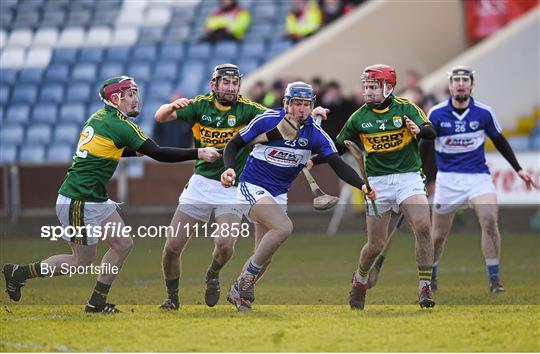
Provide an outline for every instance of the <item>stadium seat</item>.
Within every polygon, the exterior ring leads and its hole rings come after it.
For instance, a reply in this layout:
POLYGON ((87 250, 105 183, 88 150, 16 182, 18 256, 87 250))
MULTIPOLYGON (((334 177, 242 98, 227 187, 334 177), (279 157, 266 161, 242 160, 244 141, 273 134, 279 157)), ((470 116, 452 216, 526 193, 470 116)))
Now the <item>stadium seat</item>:
POLYGON ((44 70, 39 68, 29 68, 25 69, 22 69, 19 74, 19 81, 21 82, 28 83, 39 84, 43 78, 44 70))
POLYGON ((17 159, 17 147, 14 145, 10 145, 2 143, 0 145, 0 162, 7 163, 12 163, 16 161, 17 159))
POLYGON ((126 74, 129 76, 133 77, 137 81, 146 81, 151 79, 152 78, 151 73, 151 64, 147 62, 136 62, 129 65, 126 74))
POLYGON ((10 125, 8 126, 3 126, 0 130, 0 142, 3 144, 21 145, 24 139, 24 127, 21 125, 10 125))
POLYGON ((85 41, 85 32, 84 28, 80 27, 65 27, 60 36, 57 45, 59 47, 79 47, 83 45, 85 41))
POLYGON ((74 154, 74 150, 72 146, 68 144, 63 144, 59 145, 53 145, 48 148, 47 153, 46 160, 49 162, 70 162, 72 159, 74 154))
POLYGON ((293 45, 292 41, 288 40, 276 40, 278 41, 273 41, 270 43, 269 54, 272 57, 276 55, 280 54, 285 51, 292 47, 293 45))
POLYGON ((258 68, 259 67, 258 60, 256 59, 241 59, 238 61, 238 65, 241 71, 244 75, 247 75, 258 68))
POLYGON ((33 42, 33 46, 54 47, 58 41, 59 35, 57 28, 43 28, 41 27, 36 31, 33 42))
POLYGON ((226 57, 231 58, 231 59, 236 57, 238 53, 238 45, 236 42, 232 41, 222 41, 220 42, 219 42, 215 45, 214 52, 213 56, 226 57))
POLYGON ((22 84, 20 85, 16 85, 12 93, 11 99, 11 103, 16 103, 14 104, 21 103, 30 104, 34 103, 37 99, 37 93, 38 91, 36 85, 26 84, 22 84))
POLYGON ((24 63, 25 59, 25 49, 23 48, 8 47, 3 49, 0 55, 0 68, 3 72, 6 69, 17 69, 22 67, 24 63))
POLYGON ((110 28, 105 26, 98 26, 92 27, 88 31, 86 40, 83 46, 90 47, 100 47, 107 44, 111 41, 112 33, 110 28))
POLYGON ((69 65, 64 63, 59 63, 57 64, 51 64, 47 70, 45 77, 46 82, 64 82, 69 80, 69 65))
POLYGON ((265 47, 264 42, 260 41, 248 41, 244 42, 241 48, 241 57, 244 58, 255 58, 259 59, 264 57, 265 51, 265 47))
POLYGON ((16 80, 18 75, 18 70, 14 69, 2 69, 0 77, 0 83, 7 84, 11 84, 15 83, 16 80))
POLYGON ((519 136, 517 137, 510 137, 509 136, 508 141, 512 148, 515 152, 521 152, 529 150, 530 142, 530 141, 528 136, 519 136))
POLYGON ((44 123, 53 124, 57 121, 58 111, 56 104, 45 102, 38 102, 35 106, 34 110, 33 110, 31 122, 34 123, 44 123))
POLYGON ((40 125, 30 125, 27 130, 26 139, 26 143, 31 145, 36 144, 48 144, 51 140, 52 134, 51 127, 48 125, 38 124, 40 125))
POLYGON ((277 14, 277 10, 276 6, 274 2, 266 2, 262 1, 257 3, 253 11, 253 23, 259 22, 267 20, 273 20, 277 14))
MULTIPOLYGON (((49 27, 53 27, 53 29, 60 27, 62 27, 65 22, 66 16, 65 11, 61 8, 56 8, 51 11, 47 11, 47 10, 43 13, 43 17, 40 24, 41 28, 49 27)), ((57 43, 59 36, 57 36, 55 44, 57 43)))
POLYGON ((19 29, 15 29, 10 33, 9 38, 7 42, 7 47, 13 47, 28 48, 32 44, 33 36, 33 30, 26 28, 19 29))
MULTIPOLYGON (((83 62, 100 63, 103 59, 104 53, 104 49, 102 48, 97 48, 93 47, 91 48, 82 48, 80 52, 78 62, 83 62)), ((107 42, 102 42, 105 43, 107 42)))
POLYGON ((146 61, 152 61, 156 59, 157 55, 157 50, 156 45, 150 44, 143 44, 145 45, 140 45, 135 47, 132 52, 131 57, 131 59, 135 60, 146 61))
POLYGON ((59 103, 63 102, 64 98, 64 89, 62 84, 56 83, 51 83, 47 82, 43 84, 40 93, 40 99, 42 102, 55 103, 59 103))
POLYGON ((9 100, 10 90, 10 86, 8 85, 3 84, 1 85, 0 86, 0 104, 2 105, 2 109, 7 104, 9 100))
MULTIPOLYGON (((88 26, 91 20, 91 13, 88 12, 88 10, 73 8, 71 8, 68 14, 65 24, 67 26, 84 26, 84 27, 88 26)), ((76 4, 79 2, 75 2, 72 4, 76 4)))
POLYGON ((163 39, 164 35, 164 27, 160 26, 161 27, 148 27, 142 28, 140 35, 139 42, 140 43, 157 43, 161 41, 163 39))
POLYGON ((184 52, 184 48, 182 44, 183 43, 166 43, 162 45, 159 56, 160 60, 175 60, 179 62, 183 59, 184 52))
POLYGON ((130 48, 128 47, 112 47, 108 48, 105 60, 106 63, 113 61, 118 62, 127 62, 130 57, 129 58, 130 52, 130 48))
POLYGON ((82 103, 66 103, 61 107, 60 112, 60 121, 79 123, 82 123, 87 120, 88 117, 86 116, 85 107, 82 103))
POLYGON ((210 57, 211 49, 210 44, 208 43, 193 43, 189 45, 188 52, 188 57, 191 59, 206 59, 210 57))
MULTIPOLYGON (((88 105, 87 114, 89 116, 91 115, 100 109, 103 108, 104 104, 102 101, 98 100, 94 101, 93 101, 88 105)), ((142 106, 145 107, 146 105, 146 101, 145 104, 142 106)))
POLYGON ((246 34, 245 40, 247 41, 254 40, 261 40, 270 38, 273 34, 273 27, 271 23, 267 22, 262 22, 260 23, 254 23, 251 27, 246 34))
MULTIPOLYGON (((90 98, 91 94, 90 86, 88 83, 80 82, 70 83, 67 87, 67 91, 66 100, 69 101, 84 102, 90 98)), ((97 91, 95 94, 97 95, 97 91)))
POLYGON ((73 48, 58 48, 54 50, 53 56, 52 63, 56 64, 57 63, 73 63, 75 62, 77 58, 78 50, 73 48))
POLYGON ((191 34, 190 27, 186 26, 170 26, 168 31, 166 33, 164 40, 165 43, 172 44, 177 44, 189 39, 189 38, 194 36, 194 34, 191 34))
POLYGON ((45 157, 45 150, 43 146, 39 145, 23 145, 20 150, 19 159, 20 162, 35 163, 43 162, 45 157))
MULTIPOLYGON (((110 9, 101 5, 97 6, 93 21, 92 22, 94 26, 113 26, 116 20, 118 13, 118 9, 110 9)), ((109 4, 109 2, 105 2, 102 4, 109 4)), ((112 32, 111 35, 112 37, 112 32)))
POLYGON ((182 69, 181 78, 182 82, 187 82, 191 84, 196 87, 198 87, 200 82, 204 79, 209 82, 210 73, 205 72, 205 64, 200 61, 186 61, 182 69))
POLYGON ((41 48, 39 47, 35 48, 31 47, 33 48, 29 48, 24 65, 26 67, 31 67, 46 68, 49 64, 51 60, 52 56, 52 49, 48 48, 41 48))
POLYGON ((172 83, 168 81, 163 81, 157 82, 150 83, 149 91, 148 95, 149 99, 157 100, 161 100, 163 102, 168 102, 171 94, 173 90, 172 83))
POLYGON ((170 22, 172 14, 172 11, 167 7, 151 7, 145 14, 145 18, 144 25, 150 27, 156 27, 161 26, 170 22))
POLYGON ((104 63, 101 67, 101 70, 99 74, 99 81, 103 81, 106 79, 119 76, 125 74, 123 64, 118 62, 112 62, 108 63, 104 63))
POLYGON ((65 143, 72 144, 77 142, 79 138, 80 133, 82 126, 71 124, 61 123, 63 124, 58 124, 55 130, 53 140, 53 144, 56 145, 60 143, 65 143))
POLYGON ((6 122, 24 124, 28 123, 30 116, 30 105, 18 104, 16 105, 10 105, 7 110, 6 115, 6 122))
POLYGON ((155 70, 153 76, 154 79, 160 79, 164 78, 172 80, 177 80, 178 70, 176 63, 176 61, 168 61, 166 62, 162 61, 160 62, 156 62, 155 65, 155 70))
POLYGON ((92 82, 94 81, 97 73, 96 66, 95 64, 91 63, 79 63, 81 64, 76 64, 74 65, 71 77, 74 80, 78 80, 92 82))
POLYGON ((13 20, 13 16, 11 11, 0 11, 0 22, 2 25, 2 29, 0 29, 0 48, 2 48, 7 44, 8 34, 7 36, 7 31, 4 29, 8 29, 11 28, 11 24, 13 20))
MULTIPOLYGON (((111 39, 110 46, 130 46, 136 43, 139 35, 137 27, 117 27, 111 39)), ((136 1, 131 4, 137 3, 136 1)))

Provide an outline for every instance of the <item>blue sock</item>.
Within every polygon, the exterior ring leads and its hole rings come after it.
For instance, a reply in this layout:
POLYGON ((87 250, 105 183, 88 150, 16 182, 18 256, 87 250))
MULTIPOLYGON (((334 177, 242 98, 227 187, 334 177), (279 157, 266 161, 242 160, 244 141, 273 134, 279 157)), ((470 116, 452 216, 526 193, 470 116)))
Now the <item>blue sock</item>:
POLYGON ((253 262, 251 259, 247 267, 246 272, 252 275, 258 275, 260 272, 262 268, 262 267, 253 262))
POLYGON ((499 279, 499 272, 500 272, 498 259, 486 259, 486 267, 487 275, 490 281, 495 281, 499 279))
POLYGON ((436 263, 433 263, 432 272, 432 276, 431 278, 432 280, 437 278, 438 266, 438 262, 434 262, 436 263))

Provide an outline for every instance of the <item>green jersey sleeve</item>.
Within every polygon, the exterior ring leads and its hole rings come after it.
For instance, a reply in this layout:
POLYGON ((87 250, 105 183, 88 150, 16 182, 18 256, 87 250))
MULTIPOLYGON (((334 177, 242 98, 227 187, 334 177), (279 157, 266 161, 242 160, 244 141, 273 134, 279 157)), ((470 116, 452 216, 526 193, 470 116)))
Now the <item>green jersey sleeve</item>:
POLYGON ((187 106, 183 108, 176 110, 177 120, 182 120, 186 122, 191 126, 192 126, 196 123, 197 111, 197 106, 198 102, 193 102, 187 106))
POLYGON ((141 146, 145 141, 149 139, 143 132, 138 125, 128 120, 124 120, 122 125, 120 126, 120 130, 118 134, 120 139, 120 147, 127 147, 131 150, 135 151, 139 150, 141 146))
POLYGON ((336 138, 337 143, 341 144, 339 145, 344 145, 344 140, 349 140, 354 141, 358 139, 359 133, 355 127, 355 126, 354 122, 357 115, 356 111, 355 113, 349 117, 349 118, 336 138))
POLYGON ((425 124, 430 122, 423 111, 418 106, 411 102, 408 103, 406 107, 406 114, 413 122, 419 126, 421 126, 425 124))

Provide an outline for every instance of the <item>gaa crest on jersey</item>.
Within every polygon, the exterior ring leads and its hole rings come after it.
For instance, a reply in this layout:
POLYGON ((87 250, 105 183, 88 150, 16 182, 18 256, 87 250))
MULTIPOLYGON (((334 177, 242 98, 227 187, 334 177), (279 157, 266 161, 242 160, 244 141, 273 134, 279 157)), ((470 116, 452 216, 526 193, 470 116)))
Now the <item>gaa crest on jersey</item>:
POLYGON ((469 123, 469 127, 473 130, 475 130, 479 128, 479 121, 470 121, 469 123))
POLYGON ((307 146, 308 142, 308 139, 304 138, 300 138, 299 137, 298 142, 301 147, 303 147, 307 146))
POLYGON ((231 127, 235 126, 236 122, 236 116, 234 115, 229 115, 227 118, 227 123, 229 127, 231 127))
POLYGON ((403 123, 402 121, 402 117, 400 116, 393 116, 392 118, 394 126, 397 128, 399 128, 401 127, 403 123))

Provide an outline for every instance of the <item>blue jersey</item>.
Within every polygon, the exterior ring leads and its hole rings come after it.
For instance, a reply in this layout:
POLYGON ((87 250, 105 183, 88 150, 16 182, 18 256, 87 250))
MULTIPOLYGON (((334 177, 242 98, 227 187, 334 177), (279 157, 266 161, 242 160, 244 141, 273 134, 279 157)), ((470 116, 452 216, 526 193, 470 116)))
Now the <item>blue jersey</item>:
MULTIPOLYGON (((240 182, 247 182, 262 187, 274 196, 287 193, 292 183, 310 158, 312 153, 317 153, 324 157, 338 152, 332 140, 309 116, 305 123, 301 126, 298 138, 291 141, 280 139, 273 140, 255 145, 240 177, 240 182)), ((261 134, 266 133, 274 129, 285 116, 285 110, 268 110, 254 118, 249 125, 240 130, 239 133, 245 143, 249 143, 261 134)))
POLYGON ((471 173, 489 173, 485 157, 484 144, 486 136, 493 138, 501 134, 502 130, 490 107, 476 101, 471 96, 468 108, 460 115, 454 111, 450 99, 433 107, 428 114, 428 118, 432 123, 437 133, 435 141, 436 160, 439 171, 448 172, 471 173))

